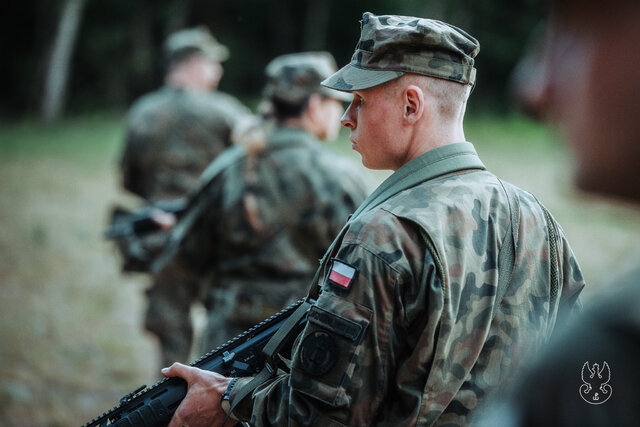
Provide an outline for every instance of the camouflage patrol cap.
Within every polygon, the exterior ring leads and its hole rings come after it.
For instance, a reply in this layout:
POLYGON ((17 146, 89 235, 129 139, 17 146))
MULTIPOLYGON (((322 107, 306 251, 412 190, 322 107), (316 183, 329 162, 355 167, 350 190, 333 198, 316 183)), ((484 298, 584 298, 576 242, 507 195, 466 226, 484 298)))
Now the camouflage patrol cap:
POLYGON ((267 65, 266 70, 267 81, 264 92, 267 98, 295 104, 305 100, 308 96, 314 93, 319 93, 329 97, 349 102, 351 95, 321 86, 320 82, 336 71, 337 67, 333 56, 327 52, 303 52, 283 55, 274 59, 267 65))
POLYGON ((437 20, 391 15, 377 16, 365 11, 361 24, 361 35, 350 63, 321 83, 325 86, 342 91, 360 90, 376 86, 399 77, 407 73, 413 73, 471 85, 475 82, 474 58, 480 50, 479 42, 474 38, 459 28, 437 20))
POLYGON ((166 60, 169 63, 180 60, 195 53, 199 53, 218 61, 225 61, 229 56, 229 52, 226 46, 220 44, 205 26, 200 26, 178 31, 170 35, 165 42, 164 49, 166 60))

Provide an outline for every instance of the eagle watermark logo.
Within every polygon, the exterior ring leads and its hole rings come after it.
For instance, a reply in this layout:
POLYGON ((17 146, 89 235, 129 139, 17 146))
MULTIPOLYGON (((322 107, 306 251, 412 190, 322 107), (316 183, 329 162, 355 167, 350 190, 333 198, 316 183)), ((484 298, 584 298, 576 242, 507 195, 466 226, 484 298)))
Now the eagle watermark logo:
POLYGON ((598 362, 590 365, 588 361, 583 364, 581 375, 583 384, 580 386, 579 391, 580 395, 584 401, 590 404, 597 405, 604 403, 612 396, 612 387, 608 384, 611 378, 611 372, 608 364, 605 360, 601 367, 598 362))

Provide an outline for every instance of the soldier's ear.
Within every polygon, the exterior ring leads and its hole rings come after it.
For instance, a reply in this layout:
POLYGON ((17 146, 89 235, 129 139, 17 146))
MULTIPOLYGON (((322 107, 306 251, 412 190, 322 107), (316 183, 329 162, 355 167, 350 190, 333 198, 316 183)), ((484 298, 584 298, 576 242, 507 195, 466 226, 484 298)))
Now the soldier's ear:
POLYGON ((402 96, 403 118, 409 124, 415 123, 423 116, 425 109, 425 96, 423 90, 419 87, 415 85, 409 85, 403 90, 402 96))

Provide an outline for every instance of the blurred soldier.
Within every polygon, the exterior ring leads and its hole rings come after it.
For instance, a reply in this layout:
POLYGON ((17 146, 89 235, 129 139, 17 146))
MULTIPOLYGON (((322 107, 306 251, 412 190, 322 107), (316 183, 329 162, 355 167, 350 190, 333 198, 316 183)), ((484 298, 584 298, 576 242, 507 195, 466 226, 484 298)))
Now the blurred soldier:
POLYGON ((581 274, 561 228, 531 194, 498 179, 484 168, 471 143, 464 142, 463 120, 467 98, 475 81, 474 58, 479 50, 478 42, 464 31, 440 21, 400 16, 363 15, 361 37, 350 63, 322 83, 328 87, 353 93, 353 99, 341 121, 351 132, 352 147, 361 154, 365 167, 396 171, 357 210, 327 252, 309 296, 317 301, 310 307, 307 324, 296 343, 289 373, 275 372, 250 394, 247 377, 234 381, 214 373, 174 363, 164 374, 186 378, 190 389, 169 426, 187 426, 222 425, 221 398, 225 390, 236 407, 232 415, 255 425, 467 425, 469 415, 495 390, 506 383, 549 338, 557 322, 563 322, 576 308, 575 302, 583 286, 581 274))
POLYGON ((166 63, 165 86, 152 93, 145 95, 135 102, 128 113, 126 145, 122 160, 123 184, 126 189, 150 202, 183 197, 196 186, 199 176, 212 159, 225 148, 231 145, 230 139, 234 124, 248 115, 249 111, 233 97, 216 90, 223 73, 221 62, 229 56, 227 48, 219 44, 204 26, 178 31, 167 38, 164 48, 166 63))
MULTIPOLYGON (((640 203, 640 56, 637 52, 640 42, 640 3, 635 0, 613 0, 605 4, 591 0, 552 0, 545 49, 536 68, 544 71, 533 92, 539 95, 531 100, 539 109, 539 115, 558 125, 567 137, 577 159, 576 184, 582 190, 640 203)), ((505 396, 489 410, 479 426, 635 426, 639 424, 638 386, 640 380, 640 261, 635 258, 629 271, 619 272, 611 269, 609 286, 572 326, 562 333, 513 393, 505 396)))
POLYGON ((186 229, 179 222, 175 230, 181 243, 175 257, 165 268, 179 268, 204 284, 204 298, 209 317, 202 345, 203 351, 220 344, 249 328, 305 295, 320 258, 346 219, 366 197, 368 190, 358 166, 322 147, 318 140, 331 140, 337 136, 344 94, 320 86, 320 82, 336 70, 335 62, 329 53, 299 53, 278 57, 269 64, 266 70, 268 80, 265 91, 273 121, 249 128, 239 142, 248 154, 226 168, 220 176, 211 180, 200 193, 197 220, 186 212, 193 224, 186 229))
MULTIPOLYGON (((164 48, 166 64, 165 86, 152 93, 145 95, 134 103, 128 115, 126 145, 122 160, 123 184, 126 189, 152 203, 184 197, 197 186, 199 176, 205 168, 222 150, 231 145, 231 135, 235 124, 249 116, 250 111, 232 96, 216 91, 223 72, 220 62, 228 58, 228 50, 215 39, 204 26, 179 31, 167 37, 164 48)), ((159 337, 163 361, 188 360, 192 331, 187 295, 192 285, 177 271, 166 270, 160 275, 155 275, 152 287, 148 290, 149 304, 145 322, 146 328, 159 337)), ((125 271, 146 270, 148 261, 159 252, 165 241, 165 233, 155 233, 141 238, 130 236, 120 239, 119 245, 123 253, 125 271)))

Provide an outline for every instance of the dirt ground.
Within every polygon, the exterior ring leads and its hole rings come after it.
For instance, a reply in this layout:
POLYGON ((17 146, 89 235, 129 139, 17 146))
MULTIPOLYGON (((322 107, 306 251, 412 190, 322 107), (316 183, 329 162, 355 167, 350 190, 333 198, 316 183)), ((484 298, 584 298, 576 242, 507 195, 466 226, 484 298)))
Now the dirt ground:
POLYGON ((96 170, 89 174, 85 168, 45 159, 33 159, 29 161, 2 165, 0 176, 2 187, 0 194, 0 276, 2 280, 0 307, 1 340, 0 353, 0 424, 8 426, 55 426, 80 425, 114 405, 121 396, 142 383, 152 384, 158 376, 157 352, 153 341, 141 329, 145 277, 121 277, 117 257, 112 248, 100 238, 110 201, 117 197, 111 170, 96 170))
MULTIPOLYGON (((142 384, 153 384, 159 377, 159 361, 156 341, 144 332, 141 321, 145 306, 144 293, 148 281, 143 275, 123 276, 119 271, 119 260, 114 248, 101 237, 110 204, 125 197, 117 187, 115 148, 98 161, 34 153, 0 159, 0 361, 0 426, 57 426, 80 425, 110 408, 125 394, 142 384)), ((584 295, 588 298, 605 290, 611 271, 626 268, 626 260, 640 249, 640 218, 635 210, 574 194, 569 183, 569 162, 561 150, 533 144, 515 147, 495 142, 477 129, 478 150, 489 167, 507 179, 536 193, 560 221, 568 235, 591 286, 584 295)), ((376 181, 386 174, 373 174, 376 181)))

